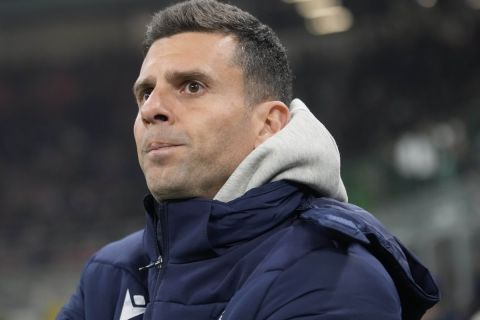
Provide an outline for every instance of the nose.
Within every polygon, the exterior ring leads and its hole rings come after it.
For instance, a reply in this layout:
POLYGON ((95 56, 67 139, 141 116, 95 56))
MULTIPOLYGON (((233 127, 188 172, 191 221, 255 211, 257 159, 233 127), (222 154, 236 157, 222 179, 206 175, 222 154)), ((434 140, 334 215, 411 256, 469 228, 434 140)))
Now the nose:
POLYGON ((170 105, 168 102, 166 97, 161 97, 154 89, 148 98, 140 108, 140 113, 143 123, 147 125, 162 123, 167 123, 171 124, 174 119, 173 114, 168 106, 170 105))

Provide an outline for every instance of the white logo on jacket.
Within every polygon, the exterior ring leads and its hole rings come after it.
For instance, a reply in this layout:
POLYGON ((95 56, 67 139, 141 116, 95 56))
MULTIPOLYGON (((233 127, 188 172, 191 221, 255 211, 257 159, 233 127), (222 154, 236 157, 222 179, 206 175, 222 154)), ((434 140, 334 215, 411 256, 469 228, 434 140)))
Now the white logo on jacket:
POLYGON ((133 318, 144 313, 146 309, 145 306, 146 304, 144 296, 140 295, 134 295, 133 298, 135 305, 132 302, 132 298, 131 298, 129 290, 127 288, 126 294, 121 313, 119 320, 128 320, 133 318))

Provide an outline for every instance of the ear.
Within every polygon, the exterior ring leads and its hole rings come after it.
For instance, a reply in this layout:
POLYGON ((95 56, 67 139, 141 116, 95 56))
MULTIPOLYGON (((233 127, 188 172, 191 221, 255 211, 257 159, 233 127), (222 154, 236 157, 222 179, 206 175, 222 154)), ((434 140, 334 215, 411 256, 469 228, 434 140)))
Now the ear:
POLYGON ((289 119, 290 115, 288 107, 281 101, 268 101, 255 106, 254 109, 255 115, 257 119, 258 126, 257 137, 255 143, 255 148, 272 136, 285 127, 289 119))

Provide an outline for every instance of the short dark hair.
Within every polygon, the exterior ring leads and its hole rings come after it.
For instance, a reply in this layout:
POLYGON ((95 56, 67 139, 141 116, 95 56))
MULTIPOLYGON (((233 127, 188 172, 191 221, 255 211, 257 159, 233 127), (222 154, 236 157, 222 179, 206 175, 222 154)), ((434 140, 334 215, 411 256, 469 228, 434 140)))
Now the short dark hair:
POLYGON ((211 0, 191 0, 172 5, 156 13, 147 27, 144 42, 144 53, 145 55, 155 41, 162 38, 185 32, 202 32, 223 33, 232 35, 238 40, 234 62, 243 69, 247 104, 252 105, 271 99, 279 100, 288 105, 292 99, 292 75, 285 49, 272 29, 247 12, 243 11, 235 6, 211 0))

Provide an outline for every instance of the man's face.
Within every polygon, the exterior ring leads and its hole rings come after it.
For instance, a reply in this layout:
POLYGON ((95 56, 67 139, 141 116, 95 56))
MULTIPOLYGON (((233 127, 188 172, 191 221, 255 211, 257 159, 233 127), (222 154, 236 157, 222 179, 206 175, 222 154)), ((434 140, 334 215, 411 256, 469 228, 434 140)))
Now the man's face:
POLYGON ((157 40, 150 48, 145 58, 134 88, 139 110, 134 126, 134 132, 139 162, 145 176, 148 187, 154 196, 159 200, 193 197, 198 196, 212 198, 239 164, 255 147, 256 134, 260 125, 251 111, 245 104, 243 74, 241 68, 233 63, 233 54, 236 49, 236 40, 231 36, 215 33, 188 32, 157 40))

